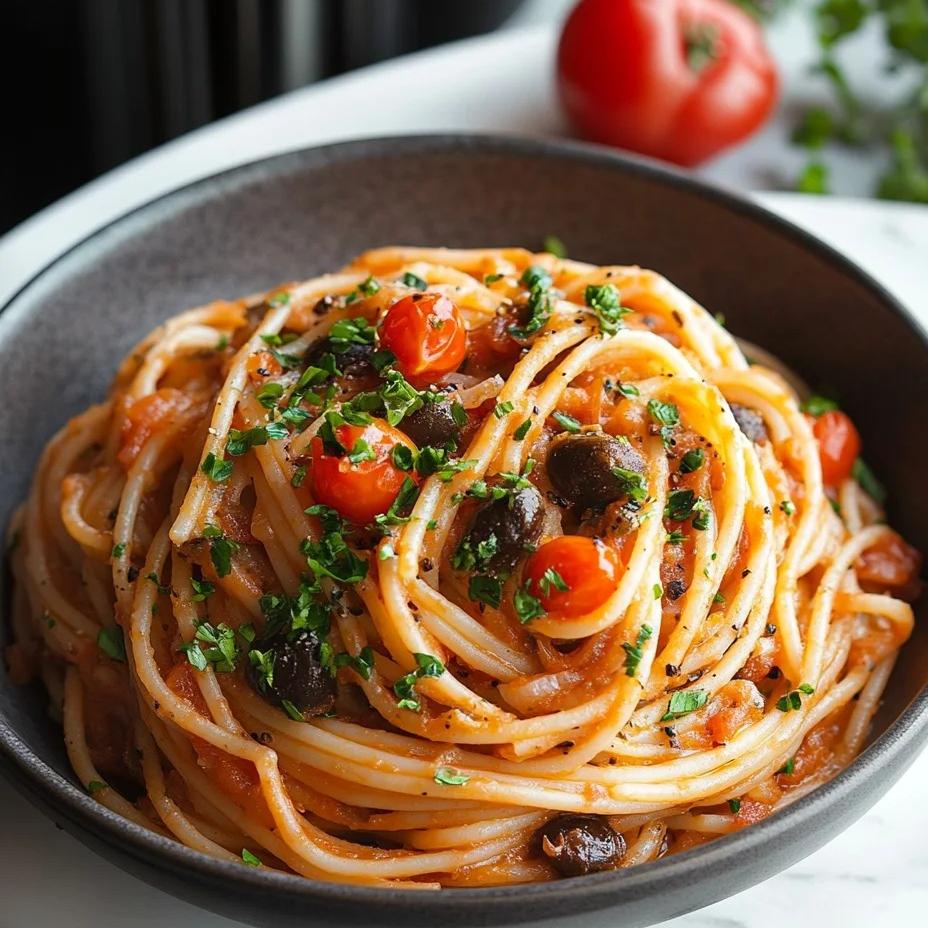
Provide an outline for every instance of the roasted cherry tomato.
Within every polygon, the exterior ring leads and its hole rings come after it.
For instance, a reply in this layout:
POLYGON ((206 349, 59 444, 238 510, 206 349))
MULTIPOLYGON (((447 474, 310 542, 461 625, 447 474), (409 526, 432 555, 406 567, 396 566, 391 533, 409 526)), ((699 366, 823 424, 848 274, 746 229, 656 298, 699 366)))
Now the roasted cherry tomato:
POLYGON ((401 299, 391 306, 381 326, 380 335, 381 346, 394 354, 397 359, 396 366, 408 381, 417 386, 424 386, 457 369, 465 357, 467 342, 466 331, 458 309, 452 301, 443 295, 432 293, 416 293, 401 299))
POLYGON ((554 538, 542 545, 527 561, 524 576, 528 591, 539 599, 545 610, 556 617, 573 618, 591 612, 603 604, 616 589, 620 572, 619 563, 615 552, 601 541, 582 536, 565 535, 554 538))
POLYGON ((568 19, 561 36, 558 54, 558 80, 561 102, 578 131, 587 138, 689 166, 694 165, 749 136, 766 120, 776 100, 778 81, 774 63, 765 45, 760 26, 731 0, 581 0, 568 19))
POLYGON ((859 433, 850 418, 841 411, 833 410, 824 413, 814 421, 813 432, 819 444, 819 453, 824 484, 834 488, 850 475, 855 461, 859 453, 861 444, 859 433))
POLYGON ((335 437, 347 451, 340 455, 326 448, 321 437, 316 435, 311 441, 311 488, 315 500, 338 511, 342 517, 359 524, 370 522, 377 515, 386 512, 394 501, 407 477, 417 481, 416 472, 404 472, 394 463, 392 454, 395 447, 400 444, 415 452, 415 445, 401 432, 382 420, 376 419, 364 426, 344 424, 335 428, 335 437))
POLYGON ((857 578, 865 587, 880 591, 891 590, 898 596, 909 588, 918 585, 918 577, 922 563, 921 555, 916 549, 909 545, 894 531, 886 535, 876 544, 862 553, 856 564, 857 578))

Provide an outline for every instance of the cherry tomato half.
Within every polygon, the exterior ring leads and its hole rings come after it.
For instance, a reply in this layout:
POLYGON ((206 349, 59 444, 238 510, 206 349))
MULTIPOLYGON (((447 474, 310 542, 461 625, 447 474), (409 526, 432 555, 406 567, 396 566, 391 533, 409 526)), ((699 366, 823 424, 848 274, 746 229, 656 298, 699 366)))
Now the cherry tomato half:
POLYGON ((457 306, 445 296, 433 293, 417 293, 402 298, 391 306, 381 326, 380 335, 381 346, 395 354, 399 371, 415 386, 424 386, 457 369, 465 357, 467 342, 466 331, 457 306))
POLYGON ((818 442, 823 481, 827 486, 835 487, 850 475, 861 446, 861 440, 856 428, 850 418, 844 412, 833 410, 824 413, 816 419, 813 425, 813 431, 818 442))
POLYGON ((887 589, 897 590, 908 586, 917 580, 922 564, 921 553, 905 542, 895 531, 886 535, 872 547, 862 552, 856 564, 857 577, 865 587, 870 587, 883 591, 887 589))
POLYGON ((364 524, 373 520, 376 515, 386 512, 394 501, 406 478, 419 479, 414 472, 405 472, 396 466, 392 458, 393 448, 402 444, 415 452, 415 445, 401 432, 382 420, 374 419, 370 424, 359 426, 344 424, 335 428, 335 437, 348 452, 340 456, 326 450, 321 437, 315 436, 311 443, 311 487, 315 501, 337 510, 341 516, 357 524, 364 524))
POLYGON ((558 54, 558 81, 561 103, 582 136, 691 167, 750 135, 765 121, 776 101, 778 82, 776 69, 758 24, 731 0, 582 0, 569 16, 561 36, 558 54))
POLYGON ((573 618, 590 612, 602 605, 616 589, 620 572, 617 556, 612 549, 600 541, 583 536, 563 535, 548 541, 530 556, 526 564, 524 576, 528 591, 539 599, 547 612, 555 617, 573 618))

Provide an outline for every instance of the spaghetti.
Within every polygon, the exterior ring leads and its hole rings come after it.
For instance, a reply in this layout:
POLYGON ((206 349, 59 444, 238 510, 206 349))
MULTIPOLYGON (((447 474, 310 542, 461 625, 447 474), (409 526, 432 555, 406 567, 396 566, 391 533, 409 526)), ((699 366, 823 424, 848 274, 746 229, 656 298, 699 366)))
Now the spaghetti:
POLYGON ((859 439, 849 419, 828 400, 798 396, 782 373, 747 361, 735 340, 709 314, 659 275, 634 267, 601 267, 528 251, 388 248, 367 252, 342 271, 246 300, 214 303, 177 315, 138 344, 120 366, 109 399, 74 418, 47 446, 14 527, 14 633, 7 660, 20 680, 40 673, 61 720, 74 773, 104 806, 204 853, 327 880, 421 888, 529 882, 645 863, 754 823, 828 779, 860 751, 898 650, 912 629, 920 557, 882 522, 879 487, 858 457, 859 439))

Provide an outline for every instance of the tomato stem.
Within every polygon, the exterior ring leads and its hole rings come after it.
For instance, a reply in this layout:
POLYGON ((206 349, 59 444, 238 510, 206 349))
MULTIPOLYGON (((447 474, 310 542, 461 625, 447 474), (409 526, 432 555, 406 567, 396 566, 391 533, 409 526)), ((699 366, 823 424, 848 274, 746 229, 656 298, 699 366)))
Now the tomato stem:
POLYGON ((689 66, 694 72, 699 73, 714 62, 719 56, 719 29, 715 24, 702 22, 691 22, 684 25, 683 32, 686 59, 689 66))

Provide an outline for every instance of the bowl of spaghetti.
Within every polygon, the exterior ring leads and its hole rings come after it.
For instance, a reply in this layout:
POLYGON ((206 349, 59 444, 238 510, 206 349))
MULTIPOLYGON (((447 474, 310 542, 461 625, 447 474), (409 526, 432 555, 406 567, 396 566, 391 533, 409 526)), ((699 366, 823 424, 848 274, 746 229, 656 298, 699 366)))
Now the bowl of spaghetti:
POLYGON ((426 137, 355 142, 281 156, 196 183, 120 219, 63 256, 18 294, 0 317, 7 441, 1 449, 10 570, 5 589, 0 756, 11 781, 87 844, 139 876, 216 911, 260 925, 379 924, 649 924, 733 893, 805 856, 864 812, 902 772, 926 740, 928 663, 919 550, 928 550, 928 500, 920 471, 928 443, 913 411, 928 407, 925 333, 870 278, 827 247, 756 207, 662 169, 581 146, 494 138, 426 137))

